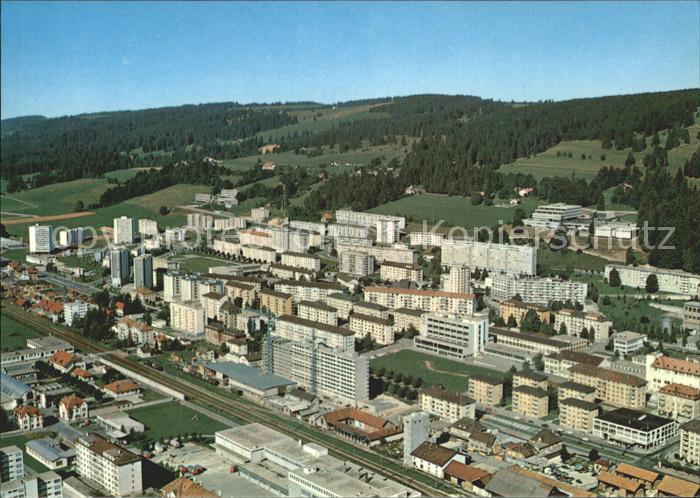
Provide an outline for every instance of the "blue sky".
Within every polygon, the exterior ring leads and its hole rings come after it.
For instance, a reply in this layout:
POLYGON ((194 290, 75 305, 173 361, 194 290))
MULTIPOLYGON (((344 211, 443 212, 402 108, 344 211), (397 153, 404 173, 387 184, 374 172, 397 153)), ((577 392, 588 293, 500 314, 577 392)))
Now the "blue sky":
POLYGON ((89 112, 220 101, 257 102, 311 100, 329 103, 364 98, 421 93, 467 94, 505 100, 566 99, 580 97, 700 87, 700 2, 634 2, 381 3, 305 2, 223 3, 51 2, 41 3, 2 1, 1 118, 32 114, 51 116, 89 112))

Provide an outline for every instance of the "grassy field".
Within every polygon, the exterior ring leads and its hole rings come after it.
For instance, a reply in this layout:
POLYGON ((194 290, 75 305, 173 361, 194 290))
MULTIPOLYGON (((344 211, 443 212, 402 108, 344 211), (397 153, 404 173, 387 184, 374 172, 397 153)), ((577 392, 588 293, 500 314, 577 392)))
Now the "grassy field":
POLYGON ((0 447, 11 446, 16 446, 23 451, 23 458, 24 464, 33 470, 39 473, 46 472, 50 470, 37 460, 27 454, 26 449, 26 443, 30 440, 27 436, 22 434, 9 436, 0 433, 0 447))
POLYGON ((547 246, 540 246, 537 255, 537 262, 540 272, 561 271, 573 272, 575 270, 595 271, 602 272, 608 261, 600 257, 584 253, 578 254, 573 251, 551 251, 547 246))
POLYGON ((409 350, 403 350, 396 353, 370 360, 370 367, 376 372, 379 368, 384 367, 387 371, 391 371, 422 378, 426 386, 441 384, 447 389, 462 392, 468 390, 468 379, 470 375, 487 375, 498 378, 503 378, 504 373, 443 358, 409 350))
POLYGON ((26 340, 40 336, 40 334, 33 329, 16 321, 4 313, 0 313, 0 345, 2 352, 15 350, 22 348, 26 348, 26 340))
POLYGON ((202 434, 210 435, 219 430, 227 428, 225 425, 174 401, 136 409, 128 410, 128 415, 146 425, 146 433, 151 441, 157 441, 163 438, 167 439, 188 433, 196 432, 202 434))
POLYGON ((124 182, 136 176, 139 172, 148 170, 153 169, 161 169, 159 168, 154 168, 141 167, 137 168, 131 168, 116 170, 105 173, 105 178, 111 178, 116 179, 121 182, 124 182))
POLYGON ((203 273, 208 272, 209 267, 230 264, 227 260, 210 257, 196 256, 197 257, 183 258, 179 258, 176 260, 180 262, 180 268, 185 271, 194 272, 199 272, 203 273))
MULTIPOLYGON (((601 297, 598 302, 599 311, 612 321, 616 330, 629 330, 644 333, 648 332, 648 327, 653 326, 660 330, 661 326, 661 320, 666 314, 665 312, 649 305, 649 302, 643 299, 636 299, 620 295, 610 298, 610 304, 606 305, 601 297), (642 317, 646 317, 650 321, 646 325, 641 323, 642 317)), ((673 322, 676 326, 681 324, 681 320, 673 318, 673 322)), ((663 304, 667 304, 663 301, 654 301, 663 304)))
POLYGON ((462 227, 468 230, 482 226, 491 227, 502 222, 507 224, 511 223, 515 212, 517 208, 522 208, 528 217, 540 202, 533 198, 526 198, 521 205, 512 207, 501 207, 481 205, 473 206, 469 197, 450 196, 437 194, 420 194, 402 198, 376 207, 369 210, 371 212, 384 214, 406 216, 409 221, 421 222, 426 219, 430 228, 433 222, 444 220, 446 225, 462 227))
POLYGON ((110 187, 106 180, 100 179, 82 179, 73 181, 55 184, 2 196, 2 211, 18 212, 30 215, 44 215, 70 213, 74 211, 76 202, 81 199, 86 206, 99 200, 100 195, 110 187))

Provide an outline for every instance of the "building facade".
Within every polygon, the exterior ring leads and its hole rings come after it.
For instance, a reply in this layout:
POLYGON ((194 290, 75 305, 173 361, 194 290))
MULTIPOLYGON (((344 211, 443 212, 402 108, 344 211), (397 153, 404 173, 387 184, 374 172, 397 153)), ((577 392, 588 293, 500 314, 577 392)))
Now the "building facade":
POLYGON ((140 457, 117 445, 111 443, 100 436, 93 434, 92 435, 79 438, 76 442, 76 468, 80 475, 96 482, 114 496, 140 495, 143 491, 142 478, 142 469, 140 457))

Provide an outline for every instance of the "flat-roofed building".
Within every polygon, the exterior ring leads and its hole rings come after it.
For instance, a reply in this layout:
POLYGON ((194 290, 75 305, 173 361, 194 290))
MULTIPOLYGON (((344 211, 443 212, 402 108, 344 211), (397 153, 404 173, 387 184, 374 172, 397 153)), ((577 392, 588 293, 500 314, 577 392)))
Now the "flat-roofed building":
POLYGON ((284 280, 299 280, 303 279, 309 281, 313 280, 315 278, 315 274, 313 271, 298 267, 294 267, 276 263, 269 265, 269 273, 274 277, 284 280))
POLYGON ((24 474, 23 453, 21 449, 16 446, 13 445, 0 448, 0 482, 5 482, 23 478, 24 474))
POLYGON ((351 312, 353 308, 353 302, 351 298, 347 295, 340 293, 333 293, 326 296, 325 299, 325 303, 337 310, 337 316, 339 319, 348 320, 351 312))
POLYGON ((548 380, 547 376, 541 373, 530 370, 523 370, 515 373, 513 376, 513 388, 521 386, 528 386, 546 390, 548 385, 548 380))
POLYGON ((647 383, 644 379, 628 374, 600 367, 583 364, 576 364, 569 369, 571 380, 576 383, 587 385, 596 389, 596 397, 605 403, 615 406, 630 409, 643 409, 646 404, 646 389, 647 383))
POLYGON ((331 306, 322 301, 302 301, 297 304, 297 317, 314 322, 318 322, 330 325, 337 326, 338 322, 337 310, 331 306))
POLYGON ((513 389, 513 396, 512 411, 533 418, 541 418, 547 415, 549 411, 548 398, 547 392, 543 389, 532 387, 528 385, 522 385, 513 389))
POLYGON ((574 430, 586 433, 590 433, 593 428, 593 423, 595 418, 599 412, 599 406, 593 402, 574 398, 566 398, 558 401, 559 413, 559 424, 564 427, 574 430))
POLYGON ((287 293, 292 295, 294 302, 307 301, 312 301, 325 300, 328 295, 342 293, 344 287, 339 284, 327 282, 313 282, 290 280, 283 280, 275 283, 275 290, 281 292, 287 293))
POLYGON ((329 224, 327 227, 327 233, 329 237, 334 239, 337 238, 362 239, 368 238, 369 234, 369 230, 368 227, 356 225, 336 224, 329 224))
POLYGON ((646 378, 650 392, 657 392, 661 387, 671 384, 680 384, 688 386, 700 386, 700 363, 692 361, 660 355, 648 354, 647 359, 646 378))
POLYGON ((484 405, 496 406, 500 405, 503 400, 503 381, 497 378, 481 375, 474 375, 469 378, 468 385, 468 393, 469 397, 484 405))
POLYGON ((558 388, 558 400, 571 399, 577 399, 590 402, 594 402, 596 398, 596 388, 583 384, 567 381, 568 382, 561 383, 558 388))
POLYGON ((362 212, 347 210, 337 210, 335 213, 336 222, 339 224, 356 225, 375 228, 379 221, 392 221, 397 223, 400 230, 404 229, 406 225, 406 221, 405 217, 386 215, 374 213, 362 212))
POLYGON ((274 335, 278 337, 295 341, 303 341, 314 340, 324 343, 327 347, 337 349, 341 351, 354 351, 355 336, 353 331, 347 328, 339 327, 315 321, 308 320, 297 316, 290 315, 286 315, 281 317, 277 320, 274 335))
POLYGON ((319 272, 321 268, 321 262, 319 257, 311 254, 295 252, 286 252, 281 254, 281 264, 287 266, 301 268, 315 272, 319 272))
POLYGON ((565 225, 569 223, 575 222, 581 218, 583 214, 583 208, 579 205, 573 205, 562 203, 551 204, 538 206, 532 214, 532 217, 524 221, 526 226, 530 226, 551 229, 557 228, 561 225, 565 225))
POLYGON ((695 418, 700 418, 700 389, 682 384, 669 384, 662 387, 658 390, 657 411, 660 416, 668 417, 673 419, 680 423, 688 421, 695 418))
POLYGON ((244 306, 253 306, 254 303, 260 290, 260 286, 254 283, 245 281, 231 280, 226 283, 224 287, 226 295, 232 301, 234 301, 239 298, 244 306))
POLYGON ((403 308, 391 310, 391 314, 393 321, 393 328, 395 333, 401 333, 412 328, 416 333, 420 330, 423 314, 428 313, 422 310, 403 308))
POLYGON ((390 308, 403 308, 418 309, 435 312, 447 312, 463 314, 472 314, 475 310, 476 298, 475 294, 468 294, 452 293, 443 291, 403 289, 380 287, 365 287, 364 292, 364 300, 372 302, 390 308))
POLYGON ((373 256, 357 252, 346 251, 340 254, 339 259, 339 267, 341 272, 351 275, 362 276, 366 276, 372 274, 374 271, 374 258, 373 256))
POLYGON ((418 256, 417 252, 401 244, 396 244, 392 246, 372 246, 370 241, 365 239, 367 244, 360 243, 355 239, 346 242, 339 239, 336 242, 337 251, 340 256, 345 252, 354 252, 372 256, 377 263, 383 263, 389 261, 410 264, 416 264, 418 260, 418 256))
POLYGON ((507 324, 512 316, 515 321, 515 326, 520 327, 524 318, 529 311, 533 311, 541 323, 549 323, 550 319, 550 312, 548 308, 536 304, 526 303, 514 300, 507 300, 500 304, 500 315, 507 324))
POLYGON ((679 452, 681 459, 682 459, 692 464, 700 465, 700 418, 695 418, 682 425, 679 430, 680 436, 680 445, 679 452))
POLYGON ((376 317, 385 319, 389 318, 389 312, 388 308, 378 304, 366 301, 359 301, 353 303, 352 312, 376 317))
POLYGON ((228 361, 222 362, 214 362, 206 364, 206 370, 214 373, 215 378, 235 392, 237 392, 244 396, 260 402, 268 398, 277 397, 286 393, 288 389, 294 386, 295 382, 289 379, 281 377, 247 365, 228 361))
POLYGON ((484 313, 478 313, 467 315, 437 312, 439 313, 426 313, 422 315, 419 335, 414 337, 414 345, 416 349, 439 355, 461 360, 475 356, 483 351, 488 337, 489 325, 488 315, 484 313))
POLYGON ((381 219, 376 222, 376 240, 378 244, 393 244, 399 241, 400 235, 400 223, 396 220, 381 219))
POLYGON ((569 335, 580 337, 583 329, 587 330, 590 340, 599 341, 607 341, 610 335, 610 331, 612 327, 612 321, 606 319, 603 315, 596 313, 590 313, 579 311, 572 309, 564 309, 553 312, 554 320, 554 327, 557 332, 564 330, 569 335), (590 336, 592 330, 593 337, 590 336))
POLYGON ((623 355, 629 355, 642 348, 647 338, 645 334, 629 331, 623 331, 613 334, 613 341, 614 351, 615 351, 623 355))
POLYGON ((241 244, 241 256, 244 258, 252 261, 271 264, 276 262, 277 258, 277 252, 274 248, 251 245, 245 245, 241 244))
POLYGON ((228 301, 229 298, 224 293, 214 291, 203 294, 200 298, 205 314, 205 318, 209 320, 214 320, 219 319, 219 311, 224 302, 228 301))
POLYGON ((506 274, 497 274, 491 277, 491 296, 498 301, 507 300, 519 295, 523 302, 539 304, 545 306, 554 301, 565 301, 569 300, 583 304, 586 298, 588 288, 586 283, 565 280, 549 277, 522 277, 506 274))
POLYGON ((197 335, 204 333, 204 326, 206 321, 204 309, 200 301, 178 301, 170 302, 170 322, 173 329, 186 332, 197 335))
POLYGON ((383 345, 393 344, 394 340, 393 324, 389 319, 352 312, 349 318, 349 328, 354 332, 356 339, 361 339, 368 335, 377 343, 383 345))
POLYGON ((557 353, 552 353, 544 357, 544 372, 550 375, 554 375, 568 379, 570 376, 569 369, 576 364, 584 364, 598 367, 604 362, 604 358, 579 351, 565 350, 557 353))
POLYGON ((471 279, 471 269, 466 266, 457 265, 449 267, 449 271, 440 275, 440 288, 445 291, 449 292, 466 293, 472 293, 473 289, 471 279))
POLYGON ((499 327, 490 327, 489 331, 489 335, 493 338, 495 343, 514 348, 521 349, 538 354, 548 355, 554 353, 558 353, 566 350, 579 351, 586 349, 588 344, 586 340, 567 336, 556 336, 552 337, 542 334, 525 332, 499 327))
POLYGON ((421 231, 417 232, 412 232, 408 233, 408 244, 412 247, 441 247, 443 243, 447 238, 446 234, 427 231, 421 231))
POLYGON ((29 226, 29 252, 33 254, 44 253, 49 253, 53 251, 54 247, 53 225, 41 225, 37 224, 29 226))
POLYGON ((515 274, 536 275, 537 248, 528 246, 522 246, 507 244, 501 244, 468 240, 448 239, 442 242, 441 251, 441 263, 446 266, 463 266, 471 268, 477 268, 491 272, 502 272, 515 274))
POLYGON ((592 434, 616 444, 631 446, 646 450, 661 447, 678 434, 678 425, 675 421, 638 411, 625 408, 619 408, 610 412, 602 413, 595 417, 592 434))
POLYGON ((259 294, 261 309, 267 310, 275 316, 292 315, 293 301, 291 294, 289 294, 268 289, 264 289, 259 294))
POLYGON ((609 264, 605 266, 605 278, 609 280, 610 276, 610 272, 614 269, 618 272, 620 278, 621 284, 625 287, 644 289, 646 285, 647 278, 651 275, 656 275, 660 292, 665 292, 677 294, 686 294, 692 296, 697 296, 700 288, 700 275, 690 273, 680 270, 658 268, 650 266, 628 266, 617 264, 609 264))
POLYGON ((421 266, 413 264, 399 263, 387 261, 380 265, 380 278, 385 281, 400 281, 405 280, 415 282, 419 282, 423 281, 423 270, 421 266))
POLYGON ((683 325, 684 329, 689 330, 700 330, 700 301, 692 301, 684 303, 683 308, 683 325))
POLYGON ((212 249, 215 251, 227 256, 236 256, 240 255, 240 243, 232 240, 214 239, 212 243, 212 249))
POLYGON ((114 496, 137 495, 143 493, 142 476, 142 467, 140 457, 94 433, 88 436, 81 437, 76 440, 76 469, 81 476, 96 482, 114 496))
POLYGON ((419 402, 421 410, 430 414, 451 422, 455 422, 460 419, 465 418, 475 419, 475 401, 469 397, 460 393, 448 390, 435 386, 431 386, 422 390, 419 395, 419 402))

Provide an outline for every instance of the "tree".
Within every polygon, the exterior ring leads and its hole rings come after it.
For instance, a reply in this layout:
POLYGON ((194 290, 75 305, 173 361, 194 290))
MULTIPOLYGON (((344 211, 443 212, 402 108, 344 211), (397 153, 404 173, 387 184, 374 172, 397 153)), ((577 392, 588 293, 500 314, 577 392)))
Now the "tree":
POLYGON ((567 327, 565 323, 562 323, 559 331, 560 335, 567 335, 568 332, 567 327))
POLYGON ((84 207, 84 202, 81 200, 77 200, 79 201, 76 201, 74 209, 75 212, 80 212, 84 210, 85 206, 84 207))
POLYGON ((544 367, 543 355, 540 353, 533 357, 533 365, 536 371, 544 371, 545 365, 544 367))
POLYGON ((517 321, 514 315, 512 313, 509 317, 506 325, 509 327, 513 328, 518 326, 517 321))
POLYGON ((162 216, 164 216, 168 214, 168 209, 166 205, 161 205, 159 209, 159 214, 162 216))
POLYGON ((610 271, 609 276, 609 285, 612 287, 620 287, 621 285, 621 281, 618 270, 614 268, 610 271))
POLYGON ((647 293, 656 293, 659 289, 658 279, 656 275, 654 274, 650 274, 647 278, 646 280, 645 289, 647 293))
POLYGON ((536 311, 532 309, 528 310, 523 319, 521 324, 521 328, 526 331, 539 332, 541 325, 541 321, 536 311))
POLYGON ((628 265, 632 265, 636 263, 636 257, 632 247, 628 247, 626 251, 625 258, 627 266, 628 265))
POLYGON ((598 196, 597 198, 596 209, 599 210, 604 210, 605 208, 605 200, 603 195, 601 191, 598 196))
POLYGON ((600 456, 598 451, 596 448, 592 448, 589 452, 588 459, 589 457, 589 461, 594 462, 600 459, 600 456))

